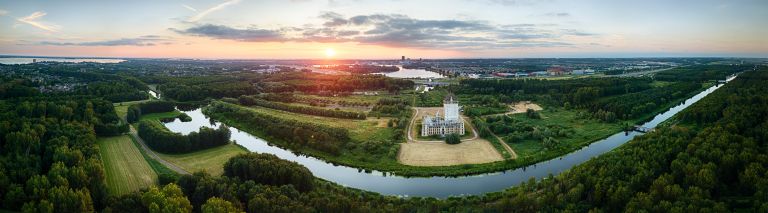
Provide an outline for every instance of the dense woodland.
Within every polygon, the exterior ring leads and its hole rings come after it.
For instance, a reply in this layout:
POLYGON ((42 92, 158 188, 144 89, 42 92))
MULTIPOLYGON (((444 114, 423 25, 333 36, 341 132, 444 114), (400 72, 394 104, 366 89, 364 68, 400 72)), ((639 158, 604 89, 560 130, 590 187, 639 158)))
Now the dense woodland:
POLYGON ((153 150, 164 153, 172 153, 176 154, 185 153, 201 150, 228 144, 230 138, 231 132, 225 125, 221 125, 218 129, 214 129, 206 127, 202 127, 196 132, 192 132, 187 135, 184 135, 170 131, 158 121, 143 120, 138 123, 137 131, 139 135, 153 150))
POLYGON ((0 159, 0 198, 4 209, 32 211, 33 209, 45 212, 54 210, 60 212, 87 212, 103 208, 107 198, 104 169, 96 145, 96 137, 100 135, 112 135, 126 132, 128 127, 117 118, 111 103, 98 99, 92 99, 80 96, 64 96, 52 98, 40 97, 0 101, 0 159))

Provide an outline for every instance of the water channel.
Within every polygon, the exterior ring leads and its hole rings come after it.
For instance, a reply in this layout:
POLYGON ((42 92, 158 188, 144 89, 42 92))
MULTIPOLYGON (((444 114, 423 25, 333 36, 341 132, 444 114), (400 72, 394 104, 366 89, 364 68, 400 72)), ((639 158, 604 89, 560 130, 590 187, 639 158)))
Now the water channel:
MULTIPOLYGON (((249 150, 260 153, 271 153, 283 159, 296 162, 306 167, 317 177, 346 186, 388 195, 406 196, 424 196, 442 198, 453 196, 476 195, 503 190, 515 186, 532 178, 540 179, 552 174, 556 175, 601 154, 605 153, 622 145, 641 133, 637 132, 620 132, 556 159, 545 161, 526 167, 500 172, 460 177, 407 177, 395 176, 377 171, 367 173, 352 167, 334 165, 317 158, 302 155, 271 145, 266 141, 233 127, 229 127, 232 133, 232 139, 249 150)), ((217 127, 220 123, 207 118, 199 109, 184 112, 193 118, 191 122, 182 122, 178 119, 164 125, 172 131, 187 134, 198 129, 203 126, 212 127, 217 127)), ((722 84, 708 88, 665 112, 658 114, 651 120, 641 125, 648 128, 653 128, 722 86, 722 84)))

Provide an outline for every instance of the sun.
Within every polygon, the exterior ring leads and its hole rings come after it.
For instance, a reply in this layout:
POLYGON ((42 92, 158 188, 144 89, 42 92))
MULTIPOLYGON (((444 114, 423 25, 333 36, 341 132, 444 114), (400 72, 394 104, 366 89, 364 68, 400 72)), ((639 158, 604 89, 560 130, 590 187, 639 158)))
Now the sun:
POLYGON ((326 58, 327 57, 329 58, 334 56, 336 55, 336 51, 335 50, 331 48, 327 48, 325 51, 326 58))

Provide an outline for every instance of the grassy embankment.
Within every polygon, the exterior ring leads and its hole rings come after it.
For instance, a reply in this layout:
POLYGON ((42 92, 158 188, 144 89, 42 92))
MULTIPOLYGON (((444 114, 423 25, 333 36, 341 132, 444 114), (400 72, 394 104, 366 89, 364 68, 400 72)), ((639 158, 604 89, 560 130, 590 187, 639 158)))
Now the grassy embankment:
MULTIPOLYGON (((235 155, 248 152, 247 150, 237 145, 231 143, 226 145, 184 154, 169 154, 157 153, 161 158, 187 171, 192 172, 205 171, 212 175, 221 175, 223 172, 223 165, 230 158, 235 155)), ((177 111, 172 112, 145 114, 139 120, 149 120, 155 122, 160 122, 160 119, 167 118, 175 118, 183 112, 177 111)))

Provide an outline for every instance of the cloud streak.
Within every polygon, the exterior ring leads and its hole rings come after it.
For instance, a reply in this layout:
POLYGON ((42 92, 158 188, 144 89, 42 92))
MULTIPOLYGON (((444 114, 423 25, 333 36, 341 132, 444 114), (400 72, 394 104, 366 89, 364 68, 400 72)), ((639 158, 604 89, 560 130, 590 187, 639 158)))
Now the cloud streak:
POLYGON ((197 12, 198 10, 188 5, 184 4, 181 5, 181 6, 193 12, 197 12))
POLYGON ((87 42, 59 42, 47 41, 39 42, 40 45, 63 46, 154 46, 164 44, 170 44, 172 43, 170 39, 165 37, 150 35, 133 38, 124 38, 112 40, 95 41, 87 42))
POLYGON ((221 25, 203 24, 184 29, 170 29, 184 35, 249 42, 318 42, 322 43, 341 42, 354 42, 365 44, 392 47, 437 48, 454 49, 491 49, 521 47, 547 47, 568 46, 573 45, 563 37, 581 36, 588 37, 597 35, 573 29, 563 29, 555 25, 518 24, 514 25, 495 25, 484 21, 470 20, 431 20, 417 19, 404 15, 395 14, 387 15, 383 14, 363 15, 348 17, 332 12, 326 12, 317 17, 323 21, 320 25, 304 25, 300 27, 284 27, 276 29, 265 29, 254 26, 247 28, 237 28, 221 25))
POLYGON ((224 2, 200 12, 194 16, 192 16, 189 20, 188 18, 188 22, 196 22, 213 12, 220 10, 232 5, 236 4, 240 2, 240 0, 230 0, 225 2, 224 2))
POLYGON ((42 11, 38 11, 33 13, 28 16, 16 19, 17 21, 28 24, 34 27, 51 32, 58 32, 59 27, 55 25, 50 24, 46 24, 39 21, 40 17, 41 18, 48 14, 42 11))

